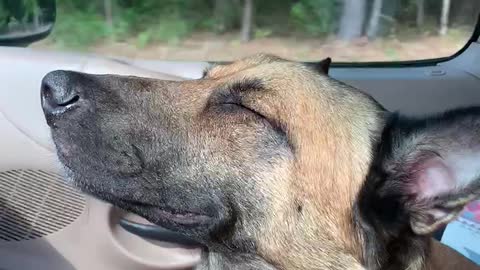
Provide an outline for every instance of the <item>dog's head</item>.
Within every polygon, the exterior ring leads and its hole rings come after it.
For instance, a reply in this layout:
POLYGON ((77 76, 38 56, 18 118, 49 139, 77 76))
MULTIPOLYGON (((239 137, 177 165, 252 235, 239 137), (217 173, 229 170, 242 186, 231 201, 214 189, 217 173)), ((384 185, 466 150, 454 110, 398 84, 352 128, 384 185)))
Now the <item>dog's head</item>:
POLYGON ((266 55, 258 55, 226 65, 217 65, 206 71, 203 79, 183 81, 164 81, 144 78, 107 75, 100 76, 57 70, 45 76, 42 87, 42 103, 60 159, 69 177, 85 192, 141 215, 152 222, 200 242, 225 263, 244 264, 259 268, 298 269, 379 269, 393 265, 421 267, 427 246, 426 236, 454 217, 480 190, 476 177, 480 167, 474 160, 480 156, 479 111, 474 109, 453 112, 431 119, 406 119, 386 112, 370 96, 330 78, 325 74, 329 59, 317 65, 307 65, 266 55))

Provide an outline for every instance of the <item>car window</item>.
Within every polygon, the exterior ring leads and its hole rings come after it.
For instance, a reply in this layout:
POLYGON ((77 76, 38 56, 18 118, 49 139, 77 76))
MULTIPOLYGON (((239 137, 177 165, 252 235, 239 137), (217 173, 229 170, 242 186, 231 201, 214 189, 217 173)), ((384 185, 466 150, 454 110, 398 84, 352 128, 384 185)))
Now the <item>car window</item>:
POLYGON ((462 48, 471 36, 480 7, 480 1, 475 0, 273 0, 96 0, 58 0, 57 5, 57 20, 52 33, 47 39, 32 45, 32 47, 54 50, 81 52, 91 52, 107 56, 118 56, 134 58, 173 60, 230 60, 260 52, 266 52, 297 60, 309 61, 329 56, 336 62, 363 62, 419 60, 450 56, 462 48))

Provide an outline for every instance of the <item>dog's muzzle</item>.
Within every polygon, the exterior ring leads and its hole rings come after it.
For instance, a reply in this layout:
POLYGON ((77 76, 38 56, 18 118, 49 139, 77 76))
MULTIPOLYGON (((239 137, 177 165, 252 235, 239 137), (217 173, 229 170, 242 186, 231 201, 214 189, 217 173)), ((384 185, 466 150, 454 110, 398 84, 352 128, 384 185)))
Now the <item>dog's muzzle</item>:
POLYGON ((54 127, 56 119, 63 117, 67 117, 80 107, 87 105, 85 101, 85 89, 81 86, 82 84, 75 83, 75 81, 80 79, 81 74, 75 72, 63 71, 57 70, 59 71, 53 71, 47 74, 42 81, 41 88, 41 103, 47 122, 50 127, 54 127))

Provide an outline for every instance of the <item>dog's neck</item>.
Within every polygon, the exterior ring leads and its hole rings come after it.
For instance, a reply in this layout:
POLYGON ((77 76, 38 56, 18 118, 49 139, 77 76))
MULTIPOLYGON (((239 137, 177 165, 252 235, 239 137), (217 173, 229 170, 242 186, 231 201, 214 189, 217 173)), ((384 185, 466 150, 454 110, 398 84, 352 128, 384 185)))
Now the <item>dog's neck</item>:
POLYGON ((430 246, 430 251, 425 261, 425 270, 442 270, 453 269, 472 270, 476 270, 480 269, 480 267, 475 264, 463 256, 459 253, 449 247, 444 245, 433 239, 432 238, 430 246))

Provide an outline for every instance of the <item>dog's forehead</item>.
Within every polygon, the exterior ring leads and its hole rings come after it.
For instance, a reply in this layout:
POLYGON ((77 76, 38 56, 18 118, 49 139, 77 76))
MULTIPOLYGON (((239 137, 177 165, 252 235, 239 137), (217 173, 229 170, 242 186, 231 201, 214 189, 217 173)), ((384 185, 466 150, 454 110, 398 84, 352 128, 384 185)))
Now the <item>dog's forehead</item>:
MULTIPOLYGON (((272 254, 288 252, 290 245, 282 246, 276 241, 295 234, 287 228, 280 227, 276 224, 284 224, 285 217, 280 214, 285 209, 300 209, 301 214, 284 214, 288 217, 307 217, 303 222, 302 228, 306 233, 319 235, 324 239, 336 239, 322 241, 322 246, 325 251, 324 258, 344 252, 358 254, 360 249, 352 236, 354 224, 352 223, 353 203, 367 173, 373 149, 372 144, 383 124, 379 115, 382 109, 372 99, 358 90, 339 82, 304 64, 265 55, 260 55, 223 65, 215 65, 207 71, 206 78, 221 84, 256 78, 260 83, 262 91, 247 91, 250 95, 243 101, 284 129, 294 153, 293 163, 289 164, 288 173, 282 172, 271 173, 268 177, 278 179, 288 176, 283 185, 278 185, 279 181, 265 181, 256 184, 271 195, 270 208, 272 213, 269 217, 271 224, 265 227, 258 244, 261 254, 272 254)), ((346 262, 349 258, 343 258, 344 264, 354 264, 346 262)), ((291 239, 288 243, 296 241, 291 239)))
POLYGON ((225 64, 214 64, 208 67, 204 72, 205 77, 215 78, 219 78, 237 74, 248 69, 253 69, 262 67, 263 65, 272 64, 279 66, 283 64, 290 63, 294 63, 272 55, 264 54, 259 54, 251 57, 246 58, 235 61, 231 63, 225 64))

